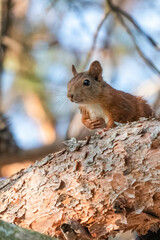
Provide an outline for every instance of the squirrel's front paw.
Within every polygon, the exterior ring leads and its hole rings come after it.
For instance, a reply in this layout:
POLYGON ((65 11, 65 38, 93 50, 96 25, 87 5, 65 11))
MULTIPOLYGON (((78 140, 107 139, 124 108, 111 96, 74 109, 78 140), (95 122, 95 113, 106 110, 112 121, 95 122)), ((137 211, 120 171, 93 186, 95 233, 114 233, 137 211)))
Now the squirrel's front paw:
POLYGON ((88 128, 94 130, 92 129, 102 128, 106 126, 106 124, 104 120, 105 119, 99 118, 94 120, 88 119, 83 119, 83 124, 88 128))

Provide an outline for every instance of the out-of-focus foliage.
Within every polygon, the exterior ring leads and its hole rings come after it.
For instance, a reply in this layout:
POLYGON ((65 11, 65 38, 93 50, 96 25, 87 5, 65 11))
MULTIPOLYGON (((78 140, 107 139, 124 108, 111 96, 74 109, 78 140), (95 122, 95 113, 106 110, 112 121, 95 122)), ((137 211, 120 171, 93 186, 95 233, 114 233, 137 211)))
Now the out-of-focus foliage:
MULTIPOLYGON (((98 25, 103 17, 108 8, 105 1, 93 0, 45 0, 3 0, 1 3, 2 29, 2 35, 1 39, 4 53, 2 74, 1 72, 2 89, 3 111, 9 116, 12 123, 12 129, 18 144, 23 148, 32 148, 39 145, 52 143, 56 139, 56 135, 64 138, 71 118, 77 107, 69 103, 66 97, 66 88, 67 82, 71 77, 71 64, 74 63, 79 71, 82 69, 88 53, 92 45, 93 37, 98 25)), ((114 16, 111 13, 104 23, 99 33, 94 53, 91 60, 96 59, 100 60, 104 69, 104 78, 116 88, 136 94, 139 85, 146 86, 145 80, 152 78, 155 74, 144 62, 139 56, 136 51, 132 40, 114 16)), ((114 2, 134 17, 142 28, 158 42, 160 33, 159 24, 160 26, 160 4, 158 0, 153 1, 147 0, 120 0, 114 2)), ((159 53, 131 26, 132 30, 136 36, 138 44, 147 55, 158 67, 160 63, 159 53)), ((146 98, 148 98, 153 105, 159 93, 156 90, 153 95, 147 94, 146 98)))

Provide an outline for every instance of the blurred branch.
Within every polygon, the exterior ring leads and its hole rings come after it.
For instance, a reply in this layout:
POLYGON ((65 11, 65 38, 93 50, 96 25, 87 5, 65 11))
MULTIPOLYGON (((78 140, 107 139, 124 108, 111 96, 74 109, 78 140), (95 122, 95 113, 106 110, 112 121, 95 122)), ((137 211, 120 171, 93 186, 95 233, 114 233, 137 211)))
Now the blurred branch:
MULTIPOLYGON (((63 146, 62 142, 61 140, 57 138, 55 142, 49 145, 44 146, 37 148, 29 150, 19 150, 19 152, 12 154, 14 153, 9 153, 4 155, 0 155, 0 169, 1 171, 2 166, 14 163, 20 162, 33 161, 33 162, 40 159, 44 157, 50 153, 53 153, 59 151, 63 146)), ((0 176, 1 176, 1 172, 0 171, 0 176)))
POLYGON ((155 46, 156 50, 160 51, 160 46, 156 43, 154 39, 142 30, 142 29, 130 15, 121 9, 120 10, 119 12, 127 18, 139 31, 140 33, 141 31, 142 36, 143 34, 153 46, 154 48, 155 46))
POLYGON ((12 2, 11 0, 2 1, 2 0, 0 2, 0 112, 2 112, 2 79, 3 63, 4 55, 6 48, 3 44, 2 39, 3 36, 7 33, 10 26, 11 21, 10 20, 10 15, 9 13, 11 8, 12 2))
POLYGON ((146 64, 159 74, 160 74, 160 72, 156 66, 154 64, 149 58, 147 58, 138 45, 138 44, 132 32, 129 28, 128 26, 123 19, 123 18, 118 11, 117 14, 118 18, 123 26, 124 27, 131 38, 134 44, 137 51, 141 57, 146 63, 146 64))
POLYGON ((142 34, 147 38, 152 45, 153 46, 154 46, 156 50, 160 50, 160 48, 152 38, 141 29, 141 28, 131 16, 126 12, 117 6, 115 6, 112 2, 112 0, 106 0, 112 12, 115 12, 116 15, 123 26, 126 30, 127 32, 130 36, 131 37, 137 51, 141 57, 146 63, 146 64, 159 74, 160 74, 160 71, 149 58, 146 57, 138 45, 138 44, 134 35, 127 24, 125 22, 123 19, 123 17, 127 18, 141 33, 142 34))
POLYGON ((1 43, 2 39, 2 1, 0 1, 0 113, 2 110, 2 74, 1 76, 2 70, 2 64, 3 56, 2 58, 3 53, 2 48, 2 41, 1 43))
POLYGON ((83 67, 83 69, 85 69, 93 54, 95 49, 97 38, 101 28, 103 24, 107 18, 110 13, 110 11, 106 13, 105 14, 98 26, 93 38, 93 42, 91 48, 88 53, 85 63, 83 67))
POLYGON ((19 43, 19 42, 8 36, 4 35, 3 37, 2 35, 2 43, 4 46, 13 50, 16 52, 21 52, 24 46, 21 46, 23 45, 19 43))
POLYGON ((133 17, 122 9, 117 6, 114 5, 111 0, 107 0, 109 6, 112 11, 116 12, 116 14, 119 13, 129 20, 144 37, 145 35, 146 40, 147 38, 148 40, 156 49, 156 50, 160 51, 160 47, 155 41, 152 37, 142 30, 142 28, 141 28, 133 17))

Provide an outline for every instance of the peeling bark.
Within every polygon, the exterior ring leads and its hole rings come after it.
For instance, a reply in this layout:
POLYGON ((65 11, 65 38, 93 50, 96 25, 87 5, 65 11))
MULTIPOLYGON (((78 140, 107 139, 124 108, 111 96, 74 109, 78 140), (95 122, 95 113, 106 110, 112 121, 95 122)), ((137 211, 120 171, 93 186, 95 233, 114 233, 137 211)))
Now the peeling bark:
POLYGON ((43 233, 63 239, 67 239, 67 234, 73 233, 71 239, 107 239, 108 236, 113 236, 121 231, 134 230, 141 234, 146 234, 148 230, 157 231, 160 226, 160 122, 153 119, 150 120, 142 119, 140 121, 120 126, 92 137, 84 141, 76 141, 74 138, 65 142, 65 148, 58 152, 50 155, 26 169, 21 171, 10 178, 0 183, 0 218, 8 222, 43 233))

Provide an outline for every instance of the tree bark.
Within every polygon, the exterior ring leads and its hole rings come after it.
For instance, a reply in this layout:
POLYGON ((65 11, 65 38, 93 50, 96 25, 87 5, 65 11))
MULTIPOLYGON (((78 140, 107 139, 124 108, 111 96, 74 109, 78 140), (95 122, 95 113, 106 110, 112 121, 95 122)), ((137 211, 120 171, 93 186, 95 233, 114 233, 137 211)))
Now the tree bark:
POLYGON ((0 218, 8 222, 43 233, 63 239, 104 239, 121 231, 134 230, 143 235, 149 230, 156 232, 160 226, 160 123, 158 120, 150 119, 151 120, 141 119, 140 121, 122 125, 108 131, 103 132, 85 140, 77 142, 74 138, 65 142, 65 148, 57 153, 49 155, 41 161, 37 161, 34 165, 25 170, 23 170, 4 181, 0 182, 0 218))

